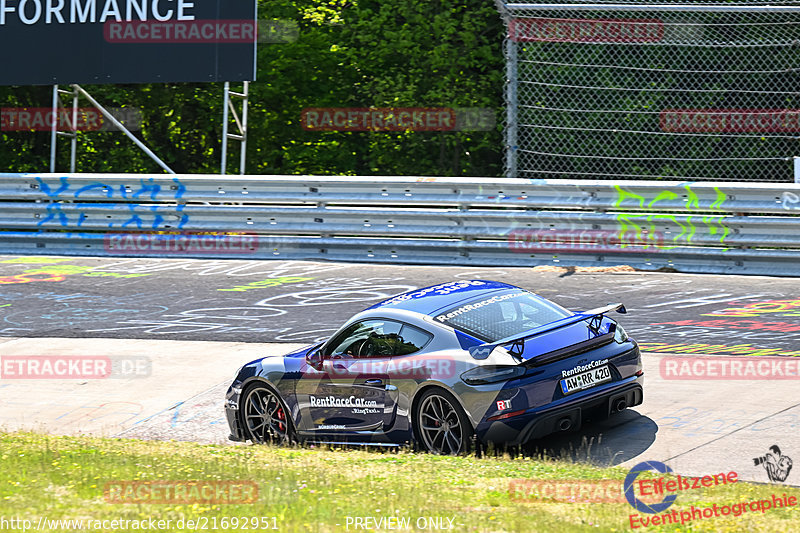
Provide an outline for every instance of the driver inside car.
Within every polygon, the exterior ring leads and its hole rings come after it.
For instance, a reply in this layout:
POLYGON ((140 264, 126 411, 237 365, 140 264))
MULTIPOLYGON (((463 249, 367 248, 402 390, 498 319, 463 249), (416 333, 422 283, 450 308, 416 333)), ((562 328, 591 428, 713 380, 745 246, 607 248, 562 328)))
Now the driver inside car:
POLYGON ((367 358, 377 356, 391 356, 394 352, 395 345, 399 344, 403 341, 396 333, 382 335, 372 331, 368 336, 351 343, 345 351, 343 355, 354 358, 367 358))

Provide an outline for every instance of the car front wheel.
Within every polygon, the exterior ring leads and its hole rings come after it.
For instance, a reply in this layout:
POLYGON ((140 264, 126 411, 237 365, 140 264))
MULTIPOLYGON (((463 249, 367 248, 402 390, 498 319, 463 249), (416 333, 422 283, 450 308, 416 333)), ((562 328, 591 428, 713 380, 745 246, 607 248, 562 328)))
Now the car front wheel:
POLYGON ((247 438, 257 444, 275 443, 279 444, 290 443, 293 439, 293 430, 290 418, 283 402, 273 390, 263 385, 255 385, 246 392, 242 406, 242 417, 247 438))

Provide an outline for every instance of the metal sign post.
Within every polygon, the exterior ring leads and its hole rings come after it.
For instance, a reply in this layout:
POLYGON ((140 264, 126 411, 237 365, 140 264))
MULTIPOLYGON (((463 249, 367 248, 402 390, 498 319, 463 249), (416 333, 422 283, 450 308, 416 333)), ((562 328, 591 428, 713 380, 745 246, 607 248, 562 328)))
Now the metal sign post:
POLYGON ((74 173, 76 169, 78 102, 79 96, 86 98, 92 106, 96 108, 103 116, 107 120, 123 133, 149 157, 168 173, 175 174, 175 172, 159 158, 152 151, 115 117, 101 105, 84 89, 77 84, 72 84, 72 91, 59 90, 56 84, 53 90, 52 110, 53 116, 51 128, 51 147, 50 172, 55 172, 56 162, 56 144, 58 135, 71 137, 70 173, 74 173), (70 128, 70 131, 63 132, 58 130, 58 120, 60 109, 60 94, 69 94, 73 95, 71 119, 67 118, 67 123, 70 128))
POLYGON ((221 167, 220 174, 225 175, 227 172, 227 148, 228 138, 241 142, 239 175, 245 174, 246 162, 247 128, 248 115, 249 87, 249 82, 243 81, 243 88, 241 92, 235 92, 230 90, 230 82, 224 82, 223 105, 223 122, 221 156, 221 167), (242 99, 241 119, 231 100, 231 96, 242 99), (232 115, 239 133, 229 133, 229 112, 232 115))
POLYGON ((75 173, 76 167, 77 133, 78 93, 74 88, 70 91, 59 89, 59 85, 53 85, 51 137, 50 172, 55 172, 56 162, 57 137, 62 136, 70 138, 71 151, 70 154, 70 172, 75 173), (60 95, 63 95, 72 95, 72 112, 70 115, 64 114, 65 121, 69 129, 66 131, 59 131, 59 117, 62 109, 60 95))

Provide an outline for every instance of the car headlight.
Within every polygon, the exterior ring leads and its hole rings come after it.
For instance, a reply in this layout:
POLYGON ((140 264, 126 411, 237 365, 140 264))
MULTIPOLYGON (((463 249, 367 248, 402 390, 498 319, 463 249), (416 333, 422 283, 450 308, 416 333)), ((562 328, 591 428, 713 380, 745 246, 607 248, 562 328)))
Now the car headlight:
POLYGON ((465 372, 461 375, 461 380, 470 385, 480 385, 505 381, 525 375, 526 368, 519 366, 480 366, 465 372))
POLYGON ((232 390, 235 394, 240 395, 242 391, 242 384, 239 378, 240 374, 247 364, 247 363, 239 367, 236 371, 234 375, 234 381, 231 387, 232 390))
POLYGON ((629 337, 624 329, 621 325, 617 324, 614 334, 614 340, 618 343, 622 343, 628 340, 629 337))

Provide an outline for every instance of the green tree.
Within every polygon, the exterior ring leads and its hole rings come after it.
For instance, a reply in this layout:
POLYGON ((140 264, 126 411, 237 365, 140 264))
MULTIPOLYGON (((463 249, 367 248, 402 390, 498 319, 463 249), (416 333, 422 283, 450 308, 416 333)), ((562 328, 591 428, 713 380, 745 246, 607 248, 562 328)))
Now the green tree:
MULTIPOLYGON (((503 25, 492 3, 475 0, 451 2, 416 0, 360 1, 260 0, 258 18, 292 20, 300 26, 297 42, 258 45, 257 81, 250 85, 247 174, 320 174, 499 175, 502 164, 501 115, 504 63, 501 51, 503 25), (312 132, 302 129, 299 116, 305 107, 486 107, 496 111, 498 125, 490 131, 384 133, 370 132, 312 132)), ((178 173, 217 173, 219 169, 222 121, 222 84, 160 84, 84 86, 105 107, 131 106, 142 110, 143 124, 137 136, 178 173)), ((120 132, 87 132, 78 135, 78 172, 162 172, 120 132)), ((51 137, 48 132, 1 132, 0 172, 40 172, 48 169, 51 137)), ((4 107, 49 107, 51 87, 0 87, 0 104, 4 107)), ((69 159, 69 143, 61 139, 58 148, 58 170, 64 171, 69 159)), ((237 144, 229 143, 229 171, 238 170, 237 144)))

